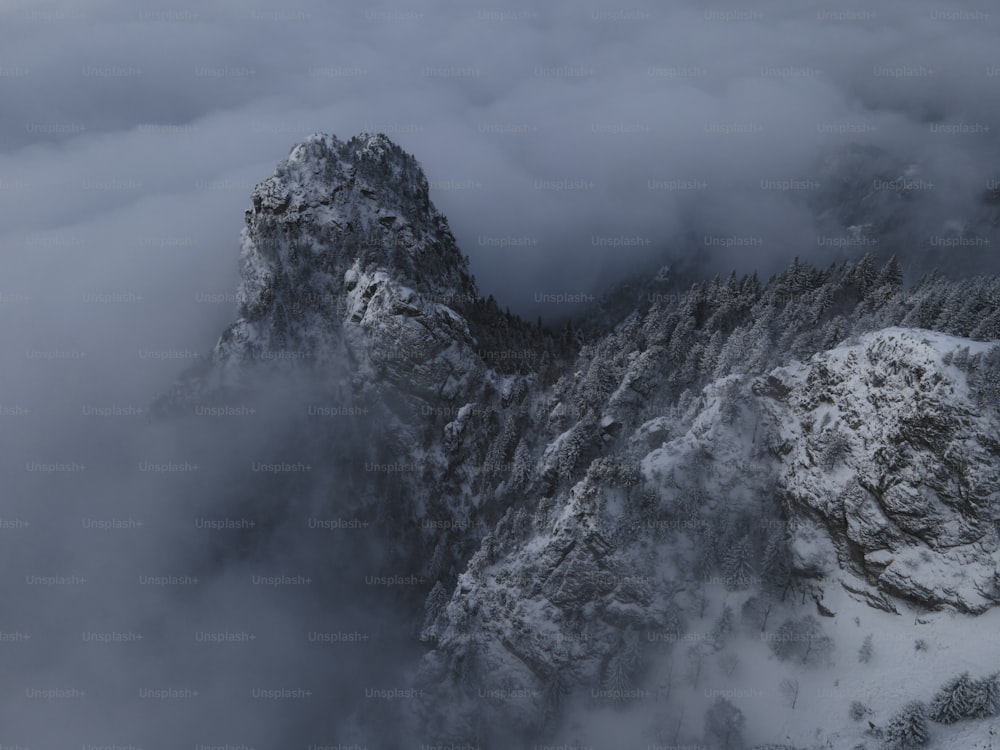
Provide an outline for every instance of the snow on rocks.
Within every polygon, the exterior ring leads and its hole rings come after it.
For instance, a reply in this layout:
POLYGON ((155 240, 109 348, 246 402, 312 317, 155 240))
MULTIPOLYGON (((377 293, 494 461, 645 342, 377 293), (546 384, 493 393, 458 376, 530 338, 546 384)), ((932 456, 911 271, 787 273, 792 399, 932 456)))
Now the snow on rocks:
POLYGON ((915 329, 892 328, 862 336, 859 343, 818 354, 806 363, 783 368, 773 373, 791 390, 784 403, 772 400, 768 406, 770 419, 796 449, 782 459, 781 488, 792 519, 820 517, 844 567, 855 572, 884 592, 933 606, 946 606, 979 613, 997 601, 993 581, 1000 558, 990 505, 1000 499, 1000 481, 990 469, 998 458, 992 437, 999 431, 995 417, 979 412, 970 401, 963 372, 943 362, 944 353, 966 346, 983 351, 988 345, 915 329))

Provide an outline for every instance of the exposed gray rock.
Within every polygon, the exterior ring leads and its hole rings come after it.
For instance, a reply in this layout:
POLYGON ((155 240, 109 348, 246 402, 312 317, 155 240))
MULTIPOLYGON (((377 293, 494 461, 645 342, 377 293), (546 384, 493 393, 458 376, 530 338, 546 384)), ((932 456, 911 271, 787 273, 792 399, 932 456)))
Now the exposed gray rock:
POLYGON ((981 612, 997 601, 992 582, 1000 558, 993 520, 1000 495, 1000 479, 994 469, 1000 456, 991 441, 998 428, 995 414, 975 408, 963 375, 943 363, 942 357, 961 343, 929 332, 890 329, 863 337, 861 344, 818 355, 806 364, 780 369, 776 375, 790 388, 786 405, 771 404, 770 415, 796 449, 782 460, 780 483, 790 516, 821 518, 845 569, 853 569, 884 594, 891 594, 932 606, 950 606, 968 612, 981 612))

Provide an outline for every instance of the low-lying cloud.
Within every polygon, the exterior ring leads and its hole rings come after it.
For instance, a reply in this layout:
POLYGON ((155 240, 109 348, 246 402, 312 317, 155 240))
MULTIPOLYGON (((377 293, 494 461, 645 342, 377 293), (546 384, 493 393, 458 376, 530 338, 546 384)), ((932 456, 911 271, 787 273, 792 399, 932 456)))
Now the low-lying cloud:
POLYGON ((60 257, 58 242, 81 242, 70 254, 86 267, 79 282, 126 276, 131 287, 153 274, 172 314, 183 315, 192 291, 179 277, 200 277, 216 291, 231 290, 240 214, 252 189, 304 134, 385 131, 424 163, 436 203, 446 213, 483 289, 518 311, 554 313, 533 300, 538 293, 581 291, 672 256, 715 253, 730 244, 717 263, 722 272, 781 266, 793 257, 824 256, 813 210, 804 206, 821 157, 854 142, 877 145, 929 174, 935 222, 967 219, 972 205, 997 176, 995 124, 1000 70, 991 13, 971 3, 882 3, 870 9, 806 8, 784 1, 745 7, 573 6, 434 7, 411 10, 383 4, 347 9, 307 1, 278 9, 214 3, 190 8, 88 4, 6 3, 0 76, 6 115, 0 126, 4 248, 16 271, 43 252, 60 257), (154 245, 158 238, 191 245, 154 245))

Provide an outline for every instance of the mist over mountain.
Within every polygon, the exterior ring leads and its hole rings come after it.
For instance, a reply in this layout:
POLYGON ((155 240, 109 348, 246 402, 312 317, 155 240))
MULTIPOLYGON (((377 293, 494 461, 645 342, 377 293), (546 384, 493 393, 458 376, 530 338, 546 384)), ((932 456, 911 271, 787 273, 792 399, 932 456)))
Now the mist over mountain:
POLYGON ((0 748, 369 748, 802 750, 991 747, 1000 705, 1000 278, 994 249, 999 236, 995 14, 973 2, 811 8, 779 0, 744 8, 691 5, 451 7, 331 6, 310 0, 268 9, 210 0, 198 7, 10 0, 0 3, 0 400, 0 552, 7 602, 0 620, 0 748))
MULTIPOLYGON (((996 20, 980 2, 880 2, 873 8, 806 7, 788 0, 769 0, 744 10, 693 3, 584 7, 568 2, 459 8, 443 3, 406 13, 384 2, 353 8, 299 0, 279 11, 212 0, 193 9, 157 3, 140 9, 119 0, 87 2, 8 0, 0 9, 1 77, 8 116, 0 124, 1 243, 27 293, 52 261, 63 264, 88 291, 144 294, 142 335, 211 340, 231 309, 214 302, 190 309, 194 295, 228 295, 237 281, 231 259, 247 194, 292 145, 312 133, 383 132, 422 160, 435 204, 445 213, 482 289, 527 318, 561 318, 570 306, 535 300, 536 294, 599 294, 609 281, 655 270, 662 257, 705 265, 709 273, 776 273, 797 256, 821 266, 857 249, 908 258, 935 238, 982 232, 983 197, 998 181, 996 137, 996 20), (836 245, 868 221, 899 224, 878 246, 836 245), (844 181, 854 181, 854 202, 826 217, 820 214, 844 181), (159 329, 160 311, 175 322, 173 333, 159 329)), ((953 249, 972 272, 996 270, 990 245, 941 246, 933 263, 904 265, 916 279, 953 249)), ((76 289, 57 288, 45 298, 73 312, 76 289)))
MULTIPOLYGON (((867 254, 819 268, 798 260, 770 279, 733 274, 682 286, 698 270, 665 264, 656 275, 612 288, 589 317, 555 327, 525 322, 482 295, 416 160, 385 135, 363 134, 344 141, 328 134, 307 137, 253 190, 241 238, 236 316, 211 348, 147 405, 91 404, 61 433, 6 443, 13 474, 5 563, 28 591, 4 627, 17 649, 11 672, 26 687, 7 707, 6 726, 49 742, 84 736, 105 743, 111 716, 130 705, 114 736, 145 744, 165 735, 194 743, 352 744, 364 747, 586 745, 736 747, 735 742, 862 743, 900 731, 889 720, 922 691, 866 693, 863 714, 878 720, 866 733, 847 716, 866 679, 851 651, 864 635, 896 633, 895 648, 918 623, 936 633, 924 693, 964 667, 980 669, 982 652, 961 650, 993 619, 1000 548, 997 474, 1000 365, 1000 283, 994 275, 951 280, 937 273, 907 284, 904 264, 867 254), (61 723, 40 729, 45 710, 58 710, 61 723)), ((867 236, 877 240, 896 229, 873 222, 867 236)), ((841 191, 831 211, 856 211, 841 191)), ((993 716, 989 703, 968 719, 993 716)))

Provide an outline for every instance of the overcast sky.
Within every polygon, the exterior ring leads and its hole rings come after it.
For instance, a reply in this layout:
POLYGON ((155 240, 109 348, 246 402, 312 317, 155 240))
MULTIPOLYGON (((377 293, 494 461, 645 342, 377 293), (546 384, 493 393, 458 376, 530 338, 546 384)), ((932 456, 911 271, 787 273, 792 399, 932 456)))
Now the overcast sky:
POLYGON ((86 292, 131 292, 144 298, 115 312, 151 339, 206 348, 232 312, 232 299, 193 305, 194 296, 234 292, 239 230, 252 187, 307 133, 384 131, 420 160, 482 288, 515 309, 532 311, 536 292, 579 291, 678 247, 678 233, 689 231, 700 241, 682 252, 705 252, 704 234, 759 238, 763 243, 731 253, 726 262, 745 270, 818 254, 813 217, 801 205, 806 190, 761 189, 760 180, 808 179, 822 153, 851 141, 879 144, 925 166, 941 181, 934 196, 973 195, 997 176, 995 117, 1000 95, 997 14, 981 2, 879 3, 870 7, 771 1, 747 6, 649 3, 423 4, 418 11, 381 3, 357 5, 305 1, 271 6, 210 1, 194 4, 0 1, 0 244, 5 272, 0 291, 71 306, 86 292), (978 132, 943 132, 940 125, 968 125, 978 132))
MULTIPOLYGON (((234 315, 239 235, 252 190, 307 133, 384 132, 419 159, 483 290, 518 312, 541 312, 535 294, 587 291, 665 256, 707 252, 705 237, 760 239, 760 243, 723 253, 717 268, 772 271, 794 257, 822 257, 808 186, 781 190, 782 181, 815 179, 819 160, 851 143, 877 144, 933 182, 918 217, 930 232, 960 225, 973 201, 1000 178, 995 127, 1000 129, 1000 13, 990 3, 918 1, 845 4, 769 0, 751 4, 554 2, 359 4, 306 0, 272 5, 204 0, 189 5, 117 0, 0 0, 0 351, 0 408, 0 464, 19 496, 2 514, 60 513, 58 506, 39 506, 47 495, 59 499, 76 480, 24 478, 24 461, 98 460, 124 433, 80 421, 81 405, 143 408, 198 354, 206 354, 234 315)), ((3 554, 54 574, 72 569, 50 564, 52 545, 35 545, 27 533, 3 554)), ((123 485, 111 474, 88 483, 93 513, 118 511, 123 485)), ((93 538, 68 533, 58 540, 66 561, 97 560, 93 538)), ((126 487, 149 513, 171 492, 146 491, 132 478, 126 487)), ((166 449, 131 445, 130 458, 173 455, 166 449)), ((45 611, 62 619, 73 601, 62 599, 45 611)), ((962 268, 964 253, 994 253, 988 249, 957 249, 952 262, 962 268)))

